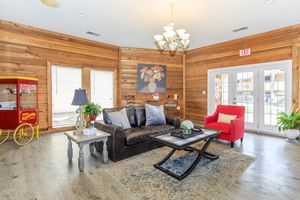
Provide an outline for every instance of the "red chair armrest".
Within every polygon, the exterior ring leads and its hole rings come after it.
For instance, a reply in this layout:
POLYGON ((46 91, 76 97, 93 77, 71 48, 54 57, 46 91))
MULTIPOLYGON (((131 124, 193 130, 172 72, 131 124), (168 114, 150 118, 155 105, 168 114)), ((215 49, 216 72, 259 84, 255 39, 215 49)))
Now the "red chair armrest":
POLYGON ((233 120, 231 120, 230 127, 231 137, 233 141, 237 140, 243 137, 244 137, 244 125, 245 127, 244 117, 239 117, 241 118, 237 118, 233 120))
POLYGON ((217 120, 217 113, 212 114, 214 115, 209 116, 205 116, 204 119, 204 125, 214 122, 218 121, 217 120))

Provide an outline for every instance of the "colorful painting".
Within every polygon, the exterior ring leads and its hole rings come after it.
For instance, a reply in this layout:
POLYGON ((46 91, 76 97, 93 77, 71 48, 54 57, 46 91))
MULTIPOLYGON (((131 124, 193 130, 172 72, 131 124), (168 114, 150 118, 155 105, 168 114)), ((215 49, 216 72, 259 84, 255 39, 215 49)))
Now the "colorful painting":
POLYGON ((166 65, 145 64, 144 64, 138 64, 138 92, 141 93, 165 93, 166 91, 166 65))

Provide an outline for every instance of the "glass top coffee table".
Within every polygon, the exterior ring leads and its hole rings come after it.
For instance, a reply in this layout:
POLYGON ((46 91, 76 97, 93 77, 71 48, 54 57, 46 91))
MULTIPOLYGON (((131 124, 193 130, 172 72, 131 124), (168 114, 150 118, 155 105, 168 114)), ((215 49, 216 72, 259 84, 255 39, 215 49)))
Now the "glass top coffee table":
POLYGON ((151 136, 152 140, 163 144, 167 146, 172 148, 169 154, 162 160, 154 165, 154 167, 179 180, 181 180, 190 174, 202 158, 205 157, 211 160, 215 160, 219 158, 219 156, 213 154, 206 151, 206 150, 210 144, 221 132, 217 130, 207 129, 201 128, 202 132, 201 134, 185 139, 181 139, 177 137, 171 136, 171 132, 166 131, 164 134, 155 135, 151 136), (171 157, 177 150, 181 150, 186 151, 189 153, 195 152, 198 154, 193 161, 183 170, 181 174, 175 173, 167 167, 166 168, 165 163, 169 162, 171 157), (205 141, 202 148, 198 148, 190 146, 201 141, 205 141))

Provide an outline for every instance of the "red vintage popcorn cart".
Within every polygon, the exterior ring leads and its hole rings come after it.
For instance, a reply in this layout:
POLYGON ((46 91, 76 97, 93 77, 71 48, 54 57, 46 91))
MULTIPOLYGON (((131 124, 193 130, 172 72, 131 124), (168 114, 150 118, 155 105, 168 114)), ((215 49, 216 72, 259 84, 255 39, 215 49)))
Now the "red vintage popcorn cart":
POLYGON ((38 79, 34 78, 15 76, 0 76, 0 144, 4 143, 9 137, 11 133, 16 144, 21 145, 25 145, 30 143, 36 133, 37 140, 39 136, 38 103, 38 79))

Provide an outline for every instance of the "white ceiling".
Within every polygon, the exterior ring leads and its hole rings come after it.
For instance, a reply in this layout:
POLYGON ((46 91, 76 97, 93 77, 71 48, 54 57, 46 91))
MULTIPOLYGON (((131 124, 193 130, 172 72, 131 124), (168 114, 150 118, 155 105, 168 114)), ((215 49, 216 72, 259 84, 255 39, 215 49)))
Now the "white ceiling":
MULTIPOLYGON (((163 33, 163 25, 167 25, 170 21, 170 11, 169 0, 58 0, 61 5, 59 8, 50 8, 45 6, 38 0, 0 0, 0 19, 6 20, 63 33, 90 39, 120 46, 131 47, 155 48, 153 35, 163 33), (96 32, 102 35, 98 37, 87 35, 86 31, 96 32), (87 14, 84 18, 78 15, 78 11, 83 11, 87 14)), ((300 23, 300 0, 275 0, 271 3, 267 3, 263 0, 175 0, 174 15, 175 27, 186 29, 191 35, 190 49, 198 47, 230 40, 295 24, 300 23), (232 30, 244 26, 249 26, 248 30, 233 34, 232 30)))

